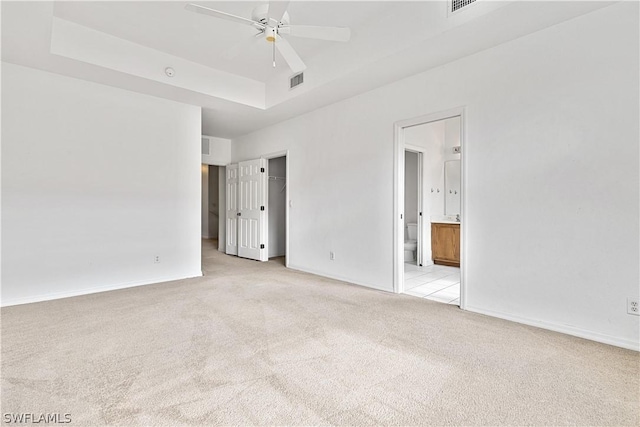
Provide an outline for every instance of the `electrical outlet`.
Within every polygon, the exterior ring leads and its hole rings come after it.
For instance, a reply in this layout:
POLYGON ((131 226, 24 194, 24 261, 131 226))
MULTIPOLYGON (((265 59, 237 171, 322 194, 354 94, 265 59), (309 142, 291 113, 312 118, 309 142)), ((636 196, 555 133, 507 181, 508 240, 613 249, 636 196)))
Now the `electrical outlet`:
POLYGON ((335 260, 335 253, 332 251, 330 251, 329 258, 330 256, 330 260, 335 260))
POLYGON ((160 263, 160 256, 158 255, 157 254, 154 258, 154 263, 160 263))
POLYGON ((640 307, 638 299, 628 298, 627 301, 627 313, 629 314, 636 315, 640 315, 640 307))

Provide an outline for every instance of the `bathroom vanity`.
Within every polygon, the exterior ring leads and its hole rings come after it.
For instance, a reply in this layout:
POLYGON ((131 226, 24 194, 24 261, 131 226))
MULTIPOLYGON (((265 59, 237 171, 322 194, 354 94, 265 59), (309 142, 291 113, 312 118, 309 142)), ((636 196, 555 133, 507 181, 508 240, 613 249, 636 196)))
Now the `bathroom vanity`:
POLYGON ((451 221, 443 221, 441 222, 431 222, 431 235, 432 257, 435 264, 460 267, 460 223, 451 221))

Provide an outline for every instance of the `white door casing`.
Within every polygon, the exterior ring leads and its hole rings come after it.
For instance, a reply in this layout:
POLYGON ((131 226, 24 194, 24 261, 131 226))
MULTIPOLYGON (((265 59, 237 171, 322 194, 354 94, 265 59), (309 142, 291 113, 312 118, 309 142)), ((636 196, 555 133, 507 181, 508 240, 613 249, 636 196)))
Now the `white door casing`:
POLYGON ((268 261, 267 214, 267 191, 268 167, 266 159, 257 159, 238 163, 238 170, 238 237, 237 254, 241 257, 262 261, 268 261))
POLYGON ((238 232, 238 171, 239 169, 238 164, 231 164, 226 167, 226 218, 225 225, 226 247, 226 254, 237 255, 238 253, 238 244, 237 240, 238 232))

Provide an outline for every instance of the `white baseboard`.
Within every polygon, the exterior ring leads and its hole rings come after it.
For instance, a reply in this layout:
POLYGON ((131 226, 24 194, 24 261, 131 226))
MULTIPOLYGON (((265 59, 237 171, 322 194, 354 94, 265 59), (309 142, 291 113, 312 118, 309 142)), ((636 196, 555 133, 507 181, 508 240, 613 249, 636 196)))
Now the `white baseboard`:
POLYGON ((293 265, 289 264, 288 268, 299 271, 307 273, 348 283, 377 290, 388 292, 393 292, 393 288, 387 288, 381 287, 367 283, 356 281, 352 279, 347 278, 335 275, 326 274, 326 273, 303 267, 293 265))
POLYGON ((566 334, 598 342, 628 349, 638 351, 640 351, 640 343, 638 342, 583 329, 567 325, 527 318, 515 315, 480 308, 467 305, 464 309, 468 311, 519 323, 566 334))
POLYGON ((167 276, 159 277, 147 280, 121 283, 117 284, 94 287, 71 291, 61 292, 55 292, 27 297, 4 299, 0 300, 0 306, 5 307, 25 304, 53 300, 77 296, 128 288, 153 284, 191 278, 203 276, 201 271, 196 273, 186 275, 167 276))

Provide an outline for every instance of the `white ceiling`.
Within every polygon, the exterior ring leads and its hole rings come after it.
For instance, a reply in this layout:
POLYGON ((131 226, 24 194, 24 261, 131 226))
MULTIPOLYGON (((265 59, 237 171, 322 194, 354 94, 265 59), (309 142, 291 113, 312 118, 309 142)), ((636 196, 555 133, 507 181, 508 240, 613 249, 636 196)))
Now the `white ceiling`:
MULTIPOLYGON (((191 12, 184 8, 188 2, 176 1, 144 2, 112 1, 65 1, 54 4, 54 16, 83 25, 150 48, 168 53, 210 67, 263 82, 267 82, 276 72, 272 66, 272 46, 264 40, 252 37, 258 32, 252 27, 191 12)), ((369 17, 382 14, 393 5, 388 2, 349 2, 305 1, 291 3, 288 9, 291 24, 342 26, 352 27, 354 33, 369 17)), ((267 1, 242 1, 206 2, 194 0, 194 3, 250 19, 252 10, 267 1)), ((302 58, 306 59, 325 49, 330 49, 335 42, 289 37, 290 42, 302 58)), ((278 54, 279 62, 284 64, 278 54)))
MULTIPOLYGON (((2 60, 203 107, 203 134, 224 137, 238 136, 303 113, 516 38, 605 6, 612 2, 577 1, 553 2, 479 0, 464 12, 448 15, 446 1, 360 1, 356 2, 292 1, 289 8, 292 23, 352 27, 352 40, 347 43, 288 38, 307 65, 304 85, 290 91, 287 85, 291 73, 281 59, 276 70, 271 67, 271 51, 264 41, 252 42, 253 28, 190 12, 184 9, 185 2, 135 2, 119 1, 97 2, 2 2, 2 60), (176 67, 176 76, 170 79, 164 75, 164 66, 176 67)), ((193 2, 248 18, 259 2, 193 2)))

